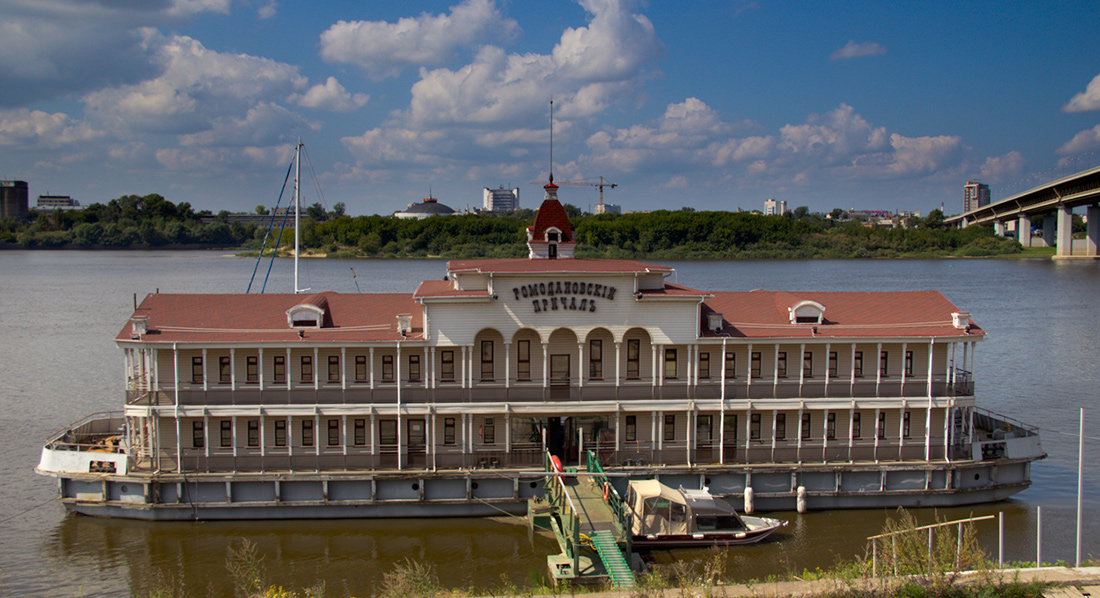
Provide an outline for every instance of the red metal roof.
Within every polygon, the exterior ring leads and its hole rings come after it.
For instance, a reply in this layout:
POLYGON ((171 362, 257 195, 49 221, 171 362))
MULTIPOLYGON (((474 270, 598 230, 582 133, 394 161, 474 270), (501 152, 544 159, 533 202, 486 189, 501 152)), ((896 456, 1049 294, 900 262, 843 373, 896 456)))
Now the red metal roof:
POLYGON ((701 326, 704 336, 729 336, 734 338, 813 337, 916 337, 984 335, 984 331, 972 322, 969 332, 953 327, 952 313, 961 311, 938 291, 890 292, 791 292, 757 290, 748 292, 718 292, 703 305, 701 326), (807 324, 791 324, 788 308, 803 300, 815 301, 825 307, 823 323, 819 325, 807 324), (726 326, 719 335, 707 329, 707 316, 711 313, 721 313, 726 326))
POLYGON ((532 239, 540 241, 544 240, 546 230, 550 228, 557 228, 561 233, 560 242, 569 243, 574 241, 571 224, 560 202, 554 199, 544 199, 535 217, 534 224, 528 229, 532 234, 532 239))
POLYGON ((456 290, 453 281, 445 280, 431 280, 422 282, 412 296, 417 299, 429 297, 488 297, 490 293, 486 290, 456 290))
MULTIPOLYGON (((142 339, 148 342, 248 343, 298 341, 300 329, 306 340, 323 342, 394 341, 404 338, 421 340, 423 332, 422 313, 411 294, 345 294, 327 292, 309 296, 287 294, 149 294, 133 314, 148 317, 148 332, 142 339), (292 328, 288 325, 286 310, 303 303, 315 305, 322 299, 327 305, 323 328, 292 328), (412 329, 406 338, 397 331, 397 314, 412 314, 412 329)), ((130 340, 131 326, 127 323, 115 340, 130 340)))

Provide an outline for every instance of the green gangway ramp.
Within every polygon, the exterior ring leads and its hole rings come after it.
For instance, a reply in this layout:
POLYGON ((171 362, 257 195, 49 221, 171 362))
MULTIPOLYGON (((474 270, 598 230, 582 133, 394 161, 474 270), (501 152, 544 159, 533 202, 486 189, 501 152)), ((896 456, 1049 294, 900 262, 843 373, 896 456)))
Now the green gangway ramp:
POLYGON ((635 588, 635 579, 621 551, 615 538, 610 531, 602 530, 594 533, 591 537, 594 546, 609 575, 613 587, 622 588, 635 588))

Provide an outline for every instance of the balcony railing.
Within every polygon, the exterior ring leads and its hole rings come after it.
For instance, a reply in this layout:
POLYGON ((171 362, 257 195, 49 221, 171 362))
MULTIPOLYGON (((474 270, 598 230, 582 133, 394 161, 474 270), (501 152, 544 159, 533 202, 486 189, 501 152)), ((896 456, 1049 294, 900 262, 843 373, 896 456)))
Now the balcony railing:
MULTIPOLYGON (((401 382, 400 399, 401 404, 630 400, 681 399, 719 400, 723 395, 722 380, 715 378, 702 379, 690 386, 684 379, 666 379, 655 385, 652 378, 624 379, 617 386, 614 380, 597 380, 570 378, 544 386, 541 380, 512 380, 474 381, 471 387, 463 388, 457 382, 438 382, 436 388, 427 388, 425 382, 401 382)), ((399 389, 395 383, 376 383, 373 388, 364 383, 327 383, 307 383, 261 387, 257 384, 208 384, 205 390, 201 383, 181 383, 178 394, 181 405, 301 405, 324 404, 397 404, 399 389)), ((801 381, 797 378, 742 378, 726 378, 724 395, 727 399, 818 398, 928 397, 929 389, 927 378, 909 377, 890 377, 879 380, 874 377, 840 378, 808 378, 801 381)), ((960 372, 953 380, 943 376, 932 378, 931 391, 934 397, 973 395, 973 385, 968 372, 960 372)), ((132 405, 171 405, 175 403, 176 389, 162 384, 156 391, 133 388, 127 392, 127 404, 132 405)))

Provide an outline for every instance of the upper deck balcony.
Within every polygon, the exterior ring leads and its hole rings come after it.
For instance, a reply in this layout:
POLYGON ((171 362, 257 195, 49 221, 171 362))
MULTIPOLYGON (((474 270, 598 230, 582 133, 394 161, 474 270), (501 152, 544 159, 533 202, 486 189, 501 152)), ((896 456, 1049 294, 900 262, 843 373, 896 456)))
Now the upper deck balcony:
POLYGON ((927 377, 849 377, 779 378, 705 378, 692 385, 681 379, 655 379, 647 377, 619 380, 557 379, 544 386, 543 380, 477 380, 465 388, 459 381, 436 381, 433 389, 427 381, 413 381, 387 382, 366 383, 331 381, 306 382, 261 386, 257 384, 206 384, 180 382, 178 392, 174 385, 162 385, 155 392, 145 380, 132 380, 126 395, 128 405, 174 405, 178 394, 180 405, 241 406, 333 404, 397 404, 399 397, 402 404, 490 403, 513 403, 555 401, 617 401, 675 399, 713 400, 762 399, 817 399, 950 397, 973 396, 974 388, 970 373, 960 369, 951 376, 933 376, 930 385, 927 377))

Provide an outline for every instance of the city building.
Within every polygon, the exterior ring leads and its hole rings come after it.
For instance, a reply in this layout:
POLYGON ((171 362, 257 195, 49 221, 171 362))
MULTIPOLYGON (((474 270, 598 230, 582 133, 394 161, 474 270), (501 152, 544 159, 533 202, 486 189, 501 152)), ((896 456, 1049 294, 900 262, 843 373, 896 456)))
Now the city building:
POLYGON ((53 195, 39 195, 36 204, 36 209, 41 210, 70 209, 77 209, 81 207, 79 202, 73 199, 69 196, 53 195))
POLYGON ((29 194, 28 182, 16 180, 8 180, 0 182, 0 219, 10 219, 18 221, 26 220, 28 216, 29 194))
POLYGON ((764 215, 781 215, 787 212, 787 202, 784 200, 775 200, 774 198, 770 198, 764 202, 764 215))
POLYGON ((968 181, 964 187, 964 201, 963 212, 966 213, 989 204, 991 198, 989 185, 974 181, 968 181))
POLYGON ((519 188, 505 189, 502 185, 497 189, 491 189, 487 187, 483 189, 483 210, 496 212, 513 211, 519 209, 519 188))
POLYGON ((403 219, 421 219, 433 216, 446 216, 456 214, 455 210, 443 204, 439 203, 435 197, 424 198, 421 203, 409 203, 406 212, 395 212, 393 216, 403 219))
POLYGON ((621 214, 621 206, 616 204, 601 204, 603 203, 597 205, 596 210, 596 214, 621 214))

